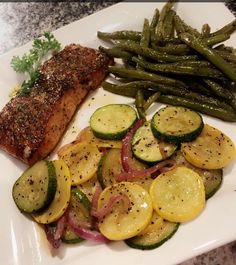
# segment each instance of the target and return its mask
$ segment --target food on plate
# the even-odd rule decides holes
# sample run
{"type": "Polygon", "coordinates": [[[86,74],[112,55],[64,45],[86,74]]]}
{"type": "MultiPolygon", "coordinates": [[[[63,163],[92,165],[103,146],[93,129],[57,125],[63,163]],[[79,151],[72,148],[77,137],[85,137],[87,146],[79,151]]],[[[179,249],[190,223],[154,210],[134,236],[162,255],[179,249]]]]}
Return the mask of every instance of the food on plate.
{"type": "MultiPolygon", "coordinates": [[[[143,28],[138,31],[127,30],[123,30],[112,32],[98,32],[97,36],[101,39],[109,43],[109,48],[100,46],[100,50],[112,58],[119,58],[123,62],[109,67],[111,82],[104,82],[102,87],[106,90],[116,94],[135,98],[141,89],[145,99],[155,93],[160,92],[155,100],[162,103],[172,105],[186,107],[197,111],[226,121],[236,122],[236,98],[233,87],[236,80],[236,64],[235,49],[224,44],[224,42],[230,38],[231,34],[235,32],[236,26],[235,20],[215,32],[211,32],[209,24],[205,24],[201,32],[186,24],[184,20],[178,16],[173,8],[175,3],[169,0],[159,12],[156,8],[151,22],[144,18],[143,28]],[[115,82],[111,79],[115,77],[115,82]]],[[[142,105],[138,107],[142,110],[142,105]]]]}
{"type": "Polygon", "coordinates": [[[13,189],[12,195],[15,202],[18,208],[23,212],[30,213],[41,210],[47,207],[51,202],[55,195],[57,184],[57,179],[53,163],[45,160],[41,160],[35,164],[23,173],[19,179],[15,183],[13,189]]]}
{"type": "Polygon", "coordinates": [[[103,217],[99,219],[99,229],[104,236],[111,240],[123,240],[132,237],[136,235],[146,227],[149,223],[151,219],[153,210],[152,203],[149,193],[140,186],[134,183],[126,182],[122,182],[108,187],[103,190],[99,197],[97,210],[98,212],[102,209],[106,208],[108,204],[113,198],[117,198],[115,202],[115,207],[111,208],[110,212],[103,217]]]}
{"type": "MultiPolygon", "coordinates": [[[[214,147],[216,138],[224,150],[230,147],[231,153],[235,154],[236,150],[230,138],[218,130],[205,124],[200,114],[192,110],[182,107],[166,106],[156,111],[150,121],[144,117],[138,117],[137,110],[130,105],[124,104],[109,104],[99,108],[90,116],[90,126],[82,130],[75,140],[61,148],[58,154],[59,160],[54,160],[50,163],[54,166],[57,183],[56,193],[45,209],[39,210],[34,205],[39,201],[45,201],[45,194],[41,195],[38,191],[30,188],[30,182],[26,187],[28,200],[27,205],[28,212],[37,223],[44,224],[46,236],[52,247],[58,248],[62,242],[69,243],[78,243],[84,240],[91,240],[102,243],[107,243],[111,241],[124,240],[128,246],[139,249],[153,249],[160,246],[176,233],[180,224],[197,218],[204,209],[208,198],[214,195],[221,185],[223,177],[222,167],[226,167],[234,157],[228,155],[226,159],[223,151],[217,154],[224,163],[220,169],[206,169],[201,165],[197,166],[188,159],[185,153],[186,146],[197,146],[195,142],[200,141],[202,148],[214,147]],[[102,122],[103,129],[101,143],[98,137],[93,136],[92,119],[96,120],[95,124],[102,122]],[[161,134],[157,134],[151,127],[153,119],[158,126],[166,122],[161,134]],[[120,134],[124,119],[127,119],[126,133],[117,140],[117,133],[120,134]],[[119,119],[111,119],[106,111],[114,113],[116,109],[119,119]],[[208,127],[217,132],[215,137],[204,130],[208,127]],[[163,134],[169,134],[165,141],[161,140],[163,134]],[[201,140],[206,133],[208,138],[206,142],[201,140]],[[111,128],[116,128],[115,134],[111,134],[111,128]],[[89,142],[88,139],[97,139],[89,142]],[[170,119],[174,124],[169,124],[170,119]],[[177,138],[174,142],[172,137],[177,138]],[[127,112],[131,113],[130,117],[127,112]]],[[[16,190],[23,177],[24,184],[29,176],[34,185],[41,180],[40,169],[48,171],[46,161],[42,160],[29,168],[16,182],[13,188],[13,194],[18,195],[16,190]]],[[[194,151],[198,157],[203,157],[201,148],[194,151]]],[[[18,206],[21,197],[14,201],[18,206]]]]}
{"type": "Polygon", "coordinates": [[[187,142],[192,140],[196,138],[201,132],[203,128],[203,123],[202,118],[199,114],[194,111],[187,109],[183,107],[178,107],[169,107],[163,108],[154,115],[152,119],[151,126],[153,132],[157,138],[176,143],[183,142],[187,142]]]}
{"type": "Polygon", "coordinates": [[[202,177],[205,189],[206,200],[213,196],[216,192],[221,186],[223,179],[223,172],[222,168],[218,169],[205,169],[197,167],[187,161],[184,156],[181,150],[177,150],[171,158],[175,161],[178,166],[184,166],[193,170],[199,174],[202,177]]]}
{"type": "Polygon", "coordinates": [[[98,32],[98,37],[114,42],[114,47],[108,49],[100,46],[101,53],[92,49],[73,44],[68,46],[41,66],[39,76],[33,74],[34,85],[26,87],[27,96],[19,94],[9,102],[0,115],[0,137],[4,136],[2,144],[2,148],[31,165],[16,181],[13,187],[13,197],[18,209],[32,217],[33,221],[43,225],[47,239],[53,248],[59,248],[62,242],[72,244],[88,240],[103,243],[123,240],[130,247],[145,250],[149,250],[159,247],[175,234],[182,223],[189,222],[198,217],[205,208],[208,199],[214,195],[221,186],[223,179],[223,170],[235,159],[236,151],[234,143],[225,133],[205,123],[204,119],[197,111],[231,122],[236,121],[236,99],[230,88],[235,80],[235,60],[232,48],[219,44],[230,37],[235,28],[235,23],[231,23],[213,34],[206,23],[200,32],[185,23],[173,10],[174,2],[168,1],[160,12],[156,8],[151,23],[145,18],[142,31],[119,31],[111,33],[98,32]],[[101,107],[94,111],[89,120],[89,126],[83,129],[73,141],[59,149],[57,159],[48,162],[45,157],[54,147],[79,104],[90,90],[97,87],[105,77],[108,71],[116,77],[115,83],[103,82],[103,88],[114,93],[135,98],[134,104],[109,104],[101,107]],[[155,100],[169,105],[159,108],[149,120],[146,113],[155,100]],[[123,67],[111,66],[114,58],[122,58],[123,67]],[[23,135],[15,131],[20,125],[24,126],[23,135]],[[37,120],[36,128],[32,124],[37,120]]]}
{"type": "Polygon", "coordinates": [[[160,246],[166,242],[169,239],[177,232],[179,225],[179,223],[170,222],[166,220],[165,220],[161,217],[154,211],[153,210],[153,215],[150,223],[141,233],[136,236],[129,239],[125,240],[125,243],[129,246],[133,248],[145,250],[149,250],[154,249],[160,246]]]}
{"type": "Polygon", "coordinates": [[[27,164],[31,165],[49,155],[59,141],[73,116],[79,105],[90,91],[98,87],[105,77],[106,77],[108,66],[113,61],[104,54],[94,49],[80,46],[81,45],[72,44],[67,46],[42,65],[39,71],[40,75],[27,95],[18,95],[11,99],[3,109],[0,114],[0,148],[19,159],[27,164]]]}
{"type": "Polygon", "coordinates": [[[146,121],[140,128],[138,128],[133,137],[132,142],[132,150],[135,157],[140,160],[147,163],[153,163],[158,162],[170,157],[174,153],[178,146],[175,144],[169,142],[165,142],[161,139],[156,138],[154,135],[150,125],[150,122],[146,121]]]}
{"type": "Polygon", "coordinates": [[[164,219],[173,222],[186,222],[193,219],[200,214],[203,209],[205,205],[205,191],[203,181],[200,175],[191,169],[184,167],[179,166],[172,170],[161,174],[154,180],[150,188],[150,195],[152,199],[154,208],[159,215],[164,219]]]}
{"type": "Polygon", "coordinates": [[[207,169],[219,169],[224,167],[229,164],[232,159],[236,156],[236,150],[234,144],[230,138],[219,130],[205,123],[205,125],[202,132],[197,139],[191,142],[187,143],[182,143],[181,149],[186,160],[197,167],[207,169]]]}
{"type": "Polygon", "coordinates": [[[98,164],[100,160],[101,156],[101,153],[96,146],[88,144],[87,142],[83,142],[72,145],[70,148],[68,148],[61,157],[62,160],[65,161],[69,168],[71,173],[71,177],[72,185],[75,185],[80,184],[88,180],[93,177],[97,170],[98,164]]]}
{"type": "Polygon", "coordinates": [[[137,118],[136,112],[133,108],[128,105],[124,104],[110,104],[112,105],[107,105],[100,108],[96,110],[90,119],[90,126],[92,130],[94,135],[102,139],[121,140],[124,136],[130,127],[133,125],[137,118]],[[114,124],[111,120],[115,120],[114,124]]]}
{"type": "Polygon", "coordinates": [[[67,208],[70,200],[71,177],[71,174],[66,163],[62,160],[56,160],[52,162],[54,166],[57,182],[57,187],[56,192],[52,201],[51,201],[49,206],[43,211],[37,211],[32,215],[35,220],[39,223],[45,224],[50,223],[51,223],[57,220],[63,215],[67,208]]]}

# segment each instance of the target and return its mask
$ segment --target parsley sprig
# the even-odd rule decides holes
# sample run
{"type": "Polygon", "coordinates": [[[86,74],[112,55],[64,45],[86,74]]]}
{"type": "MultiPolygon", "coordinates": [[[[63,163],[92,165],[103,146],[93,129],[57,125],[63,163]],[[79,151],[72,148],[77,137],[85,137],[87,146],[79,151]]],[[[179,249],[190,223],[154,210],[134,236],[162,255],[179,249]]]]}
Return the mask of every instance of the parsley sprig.
{"type": "Polygon", "coordinates": [[[38,38],[34,40],[32,47],[29,52],[30,53],[24,54],[21,58],[18,56],[14,56],[11,61],[11,65],[14,70],[18,73],[28,74],[28,79],[23,82],[21,86],[21,88],[19,92],[20,95],[28,95],[32,86],[38,79],[40,75],[39,70],[39,68],[44,58],[50,53],[58,51],[60,48],[60,44],[55,38],[53,34],[49,32],[45,32],[42,38],[38,38]]]}

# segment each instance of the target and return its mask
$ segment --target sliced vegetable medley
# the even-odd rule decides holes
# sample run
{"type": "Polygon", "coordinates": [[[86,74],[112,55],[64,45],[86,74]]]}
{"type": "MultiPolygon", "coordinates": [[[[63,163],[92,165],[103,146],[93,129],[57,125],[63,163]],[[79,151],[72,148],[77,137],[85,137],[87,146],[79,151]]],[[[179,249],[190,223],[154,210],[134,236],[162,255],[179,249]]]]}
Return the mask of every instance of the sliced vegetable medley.
{"type": "Polygon", "coordinates": [[[58,152],[59,160],[49,161],[40,161],[24,172],[18,179],[13,187],[13,197],[18,208],[23,212],[31,214],[33,220],[44,225],[47,238],[53,248],[58,248],[62,242],[69,244],[73,244],[88,240],[106,243],[110,241],[124,240],[127,245],[133,248],[145,250],[150,250],[160,246],[176,233],[180,224],[192,220],[201,214],[205,207],[206,200],[215,194],[221,185],[223,177],[223,169],[235,158],[236,150],[230,138],[216,128],[206,124],[198,113],[180,106],[174,107],[167,106],[157,111],[150,121],[145,121],[144,116],[140,118],[132,106],[123,104],[112,104],[101,108],[93,113],[90,120],[92,126],[95,119],[95,130],[100,130],[99,120],[107,121],[102,125],[102,139],[98,138],[99,134],[93,135],[94,128],[86,127],[73,142],[62,147],[58,152]],[[106,112],[108,108],[123,110],[119,112],[119,120],[107,119],[108,115],[106,112]],[[110,132],[106,135],[106,126],[110,132]],[[106,114],[103,120],[103,109],[106,114]],[[126,120],[125,125],[121,122],[126,120]]]}
{"type": "Polygon", "coordinates": [[[91,116],[88,127],[84,128],[72,142],[59,149],[57,160],[51,161],[43,160],[28,168],[16,181],[12,189],[14,202],[21,212],[30,215],[34,221],[43,225],[47,239],[53,248],[59,248],[61,242],[73,244],[88,240],[105,243],[122,240],[129,246],[136,249],[149,250],[159,247],[174,235],[181,224],[197,218],[205,208],[208,199],[216,193],[223,181],[223,169],[231,163],[236,155],[235,145],[229,137],[219,130],[205,123],[198,111],[223,120],[232,122],[236,122],[236,98],[231,86],[236,82],[234,49],[221,43],[229,38],[236,28],[235,20],[216,32],[211,33],[209,25],[204,26],[201,33],[186,24],[173,10],[174,2],[169,0],[160,12],[156,9],[151,23],[145,18],[142,31],[119,31],[111,33],[98,32],[98,37],[114,44],[112,48],[99,47],[101,51],[113,58],[121,58],[124,66],[109,66],[109,73],[117,79],[115,83],[103,82],[103,89],[121,95],[135,98],[134,107],[128,104],[111,104],[99,107],[91,116]],[[148,121],[145,114],[154,101],[172,105],[161,108],[148,121]]]}

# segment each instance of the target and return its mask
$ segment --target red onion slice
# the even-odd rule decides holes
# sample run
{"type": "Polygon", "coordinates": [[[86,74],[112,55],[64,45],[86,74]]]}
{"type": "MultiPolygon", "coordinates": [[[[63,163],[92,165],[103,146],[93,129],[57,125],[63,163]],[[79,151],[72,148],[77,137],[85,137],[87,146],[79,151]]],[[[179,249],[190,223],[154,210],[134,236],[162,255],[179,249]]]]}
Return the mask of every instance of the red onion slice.
{"type": "Polygon", "coordinates": [[[131,128],[123,139],[122,141],[121,158],[122,165],[125,172],[129,172],[136,169],[136,165],[135,167],[132,157],[133,159],[133,154],[131,148],[131,144],[132,138],[137,129],[143,125],[144,121],[143,119],[139,119],[131,128]]]}
{"type": "Polygon", "coordinates": [[[104,237],[101,233],[97,231],[93,231],[84,227],[80,227],[77,222],[76,223],[73,217],[72,219],[70,215],[69,215],[68,222],[68,224],[74,232],[75,233],[82,238],[86,240],[90,240],[95,241],[101,243],[108,243],[109,241],[108,239],[104,237]]]}
{"type": "Polygon", "coordinates": [[[107,214],[111,212],[114,205],[121,200],[123,201],[124,205],[125,212],[126,210],[127,212],[130,207],[131,203],[130,204],[130,199],[124,194],[119,194],[111,196],[109,201],[108,202],[104,204],[102,208],[98,210],[92,210],[91,214],[96,217],[100,220],[106,216],[107,214]]]}
{"type": "Polygon", "coordinates": [[[100,185],[98,184],[97,184],[92,200],[92,204],[91,202],[92,206],[91,208],[92,210],[96,209],[95,210],[97,209],[98,201],[100,195],[102,191],[102,189],[100,185]]]}
{"type": "Polygon", "coordinates": [[[56,228],[50,225],[44,225],[44,228],[46,235],[48,241],[52,247],[52,248],[57,249],[60,247],[61,243],[61,239],[55,239],[54,234],[55,236],[55,230],[56,228]]]}
{"type": "Polygon", "coordinates": [[[122,173],[116,176],[116,180],[119,182],[121,181],[125,181],[132,180],[136,178],[140,178],[147,175],[154,173],[159,170],[162,172],[165,172],[174,169],[176,165],[176,162],[170,159],[169,160],[165,160],[149,168],[145,169],[135,170],[128,172],[122,173]]]}
{"type": "Polygon", "coordinates": [[[54,235],[54,239],[56,240],[60,239],[64,231],[65,227],[66,227],[67,217],[66,215],[63,215],[57,222],[56,230],[54,235]]]}

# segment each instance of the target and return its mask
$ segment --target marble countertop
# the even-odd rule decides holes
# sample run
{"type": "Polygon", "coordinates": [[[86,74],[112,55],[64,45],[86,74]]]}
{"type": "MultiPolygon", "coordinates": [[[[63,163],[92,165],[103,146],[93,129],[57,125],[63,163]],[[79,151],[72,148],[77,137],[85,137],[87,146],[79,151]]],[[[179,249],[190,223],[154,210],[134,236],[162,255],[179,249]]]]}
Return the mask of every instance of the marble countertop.
{"type": "MultiPolygon", "coordinates": [[[[0,55],[15,47],[18,47],[37,37],[46,31],[51,31],[102,9],[120,1],[103,1],[83,1],[83,3],[75,2],[66,3],[66,2],[51,2],[45,3],[41,2],[15,3],[17,2],[0,3],[0,55]]],[[[209,252],[182,263],[178,265],[236,265],[236,241],[213,250],[209,252]]],[[[227,5],[232,12],[236,11],[236,3],[233,1],[229,1],[227,5]]]]}

